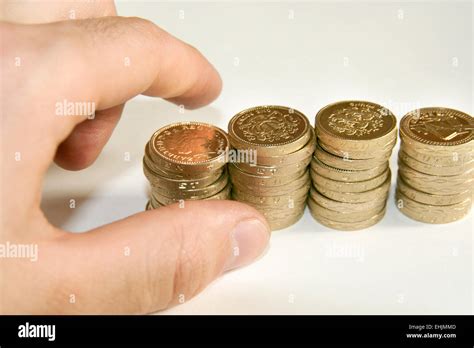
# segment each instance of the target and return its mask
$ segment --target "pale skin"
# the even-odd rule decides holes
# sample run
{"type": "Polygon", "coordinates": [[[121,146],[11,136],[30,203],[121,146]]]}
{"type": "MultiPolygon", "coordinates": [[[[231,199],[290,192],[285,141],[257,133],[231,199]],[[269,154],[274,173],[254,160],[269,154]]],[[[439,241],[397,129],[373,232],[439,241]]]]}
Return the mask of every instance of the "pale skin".
{"type": "Polygon", "coordinates": [[[186,202],[184,210],[175,205],[137,214],[81,234],[73,234],[49,224],[40,208],[42,181],[52,161],[67,170],[80,170],[89,166],[96,160],[118,122],[125,102],[136,95],[143,94],[158,97],[189,108],[201,107],[213,101],[220,93],[222,82],[216,70],[196,49],[175,38],[149,21],[137,18],[116,17],[113,2],[57,2],[47,3],[2,1],[0,30],[1,82],[1,223],[0,243],[38,244],[38,262],[17,258],[0,258],[0,312],[12,314],[91,313],[148,313],[164,309],[191,298],[224,272],[250,263],[262,254],[269,241],[269,227],[263,216],[249,206],[233,201],[186,202]],[[65,99],[71,101],[89,101],[95,103],[97,111],[94,121],[85,116],[57,117],[54,104],[65,99]],[[75,10],[75,20],[68,19],[71,8],[75,10]],[[131,66],[124,68],[124,57],[128,57],[131,66]]]}

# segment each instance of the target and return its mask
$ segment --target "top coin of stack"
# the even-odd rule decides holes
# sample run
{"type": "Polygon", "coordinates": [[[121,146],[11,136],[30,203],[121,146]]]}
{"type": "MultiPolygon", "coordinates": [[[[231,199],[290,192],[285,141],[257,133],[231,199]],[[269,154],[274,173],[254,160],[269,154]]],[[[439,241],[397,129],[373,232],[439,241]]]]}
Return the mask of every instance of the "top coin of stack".
{"type": "Polygon", "coordinates": [[[290,108],[281,106],[259,106],[242,111],[234,116],[229,123],[228,129],[230,141],[234,152],[234,159],[229,158],[229,172],[233,186],[232,193],[233,198],[253,206],[264,214],[273,230],[282,229],[295,223],[303,214],[310,184],[309,174],[307,168],[315,147],[315,138],[314,133],[307,118],[300,112],[290,108]]]}
{"type": "Polygon", "coordinates": [[[311,165],[311,176],[313,184],[308,202],[309,207],[313,217],[325,226],[341,230],[355,230],[369,227],[381,220],[385,213],[385,207],[391,180],[391,174],[388,163],[393,148],[397,139],[396,118],[389,110],[377,104],[363,101],[343,101],[326,106],[317,113],[315,123],[317,139],[317,147],[311,165]]]}
{"type": "Polygon", "coordinates": [[[182,122],[165,126],[154,133],[145,148],[145,155],[143,159],[143,170],[152,187],[150,201],[147,205],[147,209],[155,208],[184,200],[213,199],[230,199],[230,185],[226,168],[226,154],[230,145],[227,134],[219,128],[209,124],[197,122],[182,122]]]}
{"type": "Polygon", "coordinates": [[[400,137],[402,141],[399,153],[399,166],[396,195],[397,205],[401,212],[413,219],[429,223],[448,223],[459,219],[468,214],[472,203],[472,190],[474,182],[474,121],[472,116],[459,111],[447,108],[429,107],[412,111],[403,117],[400,123],[400,137]]]}

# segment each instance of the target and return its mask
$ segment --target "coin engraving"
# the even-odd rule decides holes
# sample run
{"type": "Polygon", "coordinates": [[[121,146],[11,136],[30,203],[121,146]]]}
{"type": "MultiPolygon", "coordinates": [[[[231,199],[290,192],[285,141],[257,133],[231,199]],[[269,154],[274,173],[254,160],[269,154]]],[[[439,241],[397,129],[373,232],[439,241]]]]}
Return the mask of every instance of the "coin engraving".
{"type": "Polygon", "coordinates": [[[217,128],[206,124],[193,122],[187,123],[178,123],[165,128],[155,134],[153,141],[153,148],[158,155],[170,162],[182,164],[189,164],[204,163],[216,158],[224,153],[229,144],[226,134],[217,128]]]}
{"type": "Polygon", "coordinates": [[[401,122],[402,132],[406,133],[411,138],[419,142],[430,145],[436,145],[451,146],[464,144],[474,140],[474,122],[472,117],[466,114],[456,110],[445,108],[439,108],[431,107],[429,108],[424,108],[413,111],[404,116],[401,122]]]}
{"type": "Polygon", "coordinates": [[[248,141],[267,143],[276,143],[282,141],[286,141],[292,137],[299,130],[299,119],[290,113],[284,113],[278,110],[272,110],[268,113],[264,110],[256,110],[244,116],[237,121],[237,125],[242,133],[243,138],[248,141]]]}
{"type": "Polygon", "coordinates": [[[217,127],[209,124],[197,122],[178,122],[158,129],[153,135],[145,147],[143,162],[143,171],[151,186],[150,199],[145,209],[154,209],[177,202],[182,209],[185,200],[195,200],[226,199],[230,198],[231,185],[227,174],[225,156],[230,144],[226,133],[217,127]]]}
{"type": "Polygon", "coordinates": [[[316,127],[321,129],[333,136],[345,140],[373,140],[391,134],[394,130],[396,126],[396,118],[388,109],[380,105],[374,103],[362,101],[346,101],[328,105],[319,111],[316,118],[316,127]]]}
{"type": "Polygon", "coordinates": [[[380,113],[374,112],[374,106],[362,103],[349,103],[349,107],[345,107],[338,109],[328,117],[328,126],[332,128],[336,132],[350,136],[357,136],[357,137],[369,135],[381,129],[383,125],[383,117],[380,113]]]}
{"type": "Polygon", "coordinates": [[[307,134],[309,128],[306,117],[298,111],[290,108],[278,106],[262,106],[245,110],[235,116],[231,121],[229,132],[239,140],[255,145],[272,146],[283,145],[296,140],[307,134]]]}

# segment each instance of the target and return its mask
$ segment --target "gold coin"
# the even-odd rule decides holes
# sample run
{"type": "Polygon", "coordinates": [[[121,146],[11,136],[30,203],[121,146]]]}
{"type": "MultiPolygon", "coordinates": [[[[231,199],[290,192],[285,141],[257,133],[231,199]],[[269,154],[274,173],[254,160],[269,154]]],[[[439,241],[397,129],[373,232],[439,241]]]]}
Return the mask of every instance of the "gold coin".
{"type": "Polygon", "coordinates": [[[148,167],[148,166],[144,160],[143,165],[143,169],[145,176],[148,180],[152,187],[160,187],[171,192],[180,191],[191,189],[198,189],[203,188],[212,184],[218,180],[222,175],[224,171],[224,168],[220,168],[217,170],[210,172],[208,176],[202,178],[194,179],[176,179],[163,176],[157,173],[148,167]]]}
{"type": "Polygon", "coordinates": [[[384,172],[388,167],[388,161],[384,162],[383,164],[373,168],[366,170],[347,170],[331,167],[325,164],[320,161],[315,157],[313,157],[311,163],[311,169],[317,173],[323,176],[339,181],[347,181],[351,182],[368,180],[378,176],[384,172]]]}
{"type": "Polygon", "coordinates": [[[229,177],[227,171],[224,171],[217,181],[207,186],[199,188],[193,189],[190,188],[185,190],[169,190],[163,187],[154,186],[152,189],[153,192],[158,194],[161,196],[165,196],[171,198],[175,198],[190,199],[193,197],[206,198],[215,194],[219,192],[227,185],[229,177]]]}
{"type": "Polygon", "coordinates": [[[345,231],[349,231],[365,229],[374,225],[381,221],[385,214],[385,208],[375,215],[368,219],[360,222],[338,222],[327,219],[323,217],[319,214],[317,210],[310,209],[310,212],[314,219],[323,225],[329,228],[345,231]]]}
{"type": "Polygon", "coordinates": [[[371,102],[361,101],[342,101],[328,105],[320,110],[316,115],[315,126],[317,135],[324,143],[333,147],[349,152],[369,151],[375,148],[380,148],[392,142],[396,137],[396,129],[397,121],[394,115],[386,108],[382,106],[371,102]]]}
{"type": "Polygon", "coordinates": [[[240,190],[234,186],[232,191],[232,195],[235,200],[240,201],[247,202],[259,205],[266,206],[288,206],[295,203],[306,199],[311,184],[309,179],[302,187],[298,188],[291,192],[286,194],[278,194],[274,196],[258,196],[254,193],[250,193],[240,190]]]}
{"type": "Polygon", "coordinates": [[[277,218],[291,215],[295,215],[299,211],[305,209],[306,202],[304,198],[296,204],[279,206],[279,207],[266,206],[257,204],[252,205],[265,215],[269,217],[277,218]]]}
{"type": "Polygon", "coordinates": [[[427,223],[436,224],[441,224],[448,223],[459,220],[469,213],[471,206],[471,197],[462,202],[450,205],[438,206],[440,205],[430,205],[417,202],[409,198],[398,190],[396,190],[395,198],[398,209],[407,216],[415,220],[427,223]]]}
{"type": "Polygon", "coordinates": [[[192,176],[193,178],[192,173],[176,173],[169,171],[166,170],[154,163],[150,153],[150,142],[147,142],[146,146],[145,147],[145,153],[143,158],[143,162],[153,171],[157,173],[162,176],[170,178],[179,179],[188,179],[192,176]]]}
{"type": "Polygon", "coordinates": [[[275,231],[287,228],[294,224],[300,220],[304,213],[304,209],[295,214],[296,215],[281,218],[267,219],[268,222],[272,231],[275,231]]]}
{"type": "Polygon", "coordinates": [[[292,197],[284,196],[287,200],[281,199],[277,200],[264,203],[256,202],[255,203],[255,199],[248,199],[247,200],[248,196],[244,197],[235,193],[237,191],[233,191],[231,195],[232,199],[244,203],[249,204],[249,205],[263,209],[281,209],[288,208],[292,209],[296,206],[305,205],[307,197],[307,193],[298,197],[292,197]]]}
{"type": "Polygon", "coordinates": [[[266,209],[270,212],[270,211],[274,211],[277,209],[294,209],[294,207],[303,207],[306,205],[307,195],[305,195],[294,200],[290,199],[286,202],[280,201],[278,205],[276,204],[264,204],[256,203],[253,201],[246,200],[238,197],[231,193],[231,198],[236,201],[247,204],[257,209],[257,210],[266,209]]]}
{"type": "Polygon", "coordinates": [[[203,200],[227,200],[231,199],[231,190],[232,186],[230,182],[228,182],[228,183],[224,189],[213,196],[202,199],[203,200]]]}
{"type": "Polygon", "coordinates": [[[282,206],[278,207],[264,206],[257,204],[245,203],[253,207],[261,213],[268,219],[275,219],[284,218],[296,215],[304,209],[306,205],[306,200],[301,201],[297,203],[299,204],[294,204],[290,206],[282,206]]]}
{"type": "Polygon", "coordinates": [[[318,160],[327,165],[331,167],[348,170],[369,170],[382,165],[391,157],[389,156],[371,159],[351,159],[339,157],[329,153],[324,150],[318,145],[316,147],[315,156],[318,160]]]}
{"type": "Polygon", "coordinates": [[[181,201],[181,200],[184,201],[184,199],[173,199],[163,196],[158,195],[160,194],[156,194],[152,192],[151,192],[150,196],[150,200],[152,208],[157,208],[162,206],[172,204],[181,201]]]}
{"type": "Polygon", "coordinates": [[[419,161],[413,158],[406,153],[405,153],[403,148],[400,148],[398,155],[400,160],[407,164],[411,168],[419,172],[431,175],[442,176],[448,176],[461,175],[473,169],[474,169],[474,161],[467,165],[451,166],[439,166],[427,164],[419,161]]]}
{"type": "Polygon", "coordinates": [[[376,177],[368,180],[352,182],[346,181],[337,181],[323,176],[312,170],[310,172],[311,177],[315,185],[322,186],[329,190],[343,192],[351,192],[355,193],[368,191],[374,189],[384,183],[390,174],[390,170],[388,167],[383,173],[376,177]]]}
{"type": "Polygon", "coordinates": [[[453,176],[436,176],[422,173],[415,170],[399,159],[398,164],[398,175],[402,176],[403,180],[408,184],[414,188],[424,192],[439,195],[451,195],[460,193],[472,188],[474,181],[474,170],[471,170],[461,175],[453,176]]]}
{"type": "MultiPolygon", "coordinates": [[[[187,180],[202,179],[210,175],[208,171],[198,172],[191,172],[193,171],[185,172],[173,172],[163,168],[164,167],[160,167],[160,164],[155,163],[151,157],[150,150],[150,142],[148,142],[145,148],[145,154],[143,158],[143,162],[154,172],[163,177],[179,180],[187,180]]],[[[214,170],[216,171],[220,170],[221,172],[224,168],[224,166],[214,170]]]]}
{"type": "Polygon", "coordinates": [[[385,204],[384,206],[374,209],[362,211],[352,212],[341,210],[331,210],[324,207],[320,205],[310,197],[308,200],[308,205],[309,209],[314,211],[321,217],[335,222],[352,223],[356,223],[364,221],[371,218],[373,216],[378,214],[381,210],[385,208],[385,204]]]}
{"type": "Polygon", "coordinates": [[[227,182],[227,185],[219,192],[213,195],[207,197],[197,196],[185,197],[187,198],[179,197],[170,197],[164,196],[159,193],[152,191],[151,196],[151,202],[155,201],[161,205],[167,205],[187,200],[223,200],[230,199],[231,195],[231,184],[227,182]]]}
{"type": "Polygon", "coordinates": [[[310,198],[320,205],[327,209],[338,211],[343,211],[349,213],[359,213],[359,212],[376,210],[380,211],[386,204],[387,196],[382,196],[375,200],[371,200],[366,202],[357,203],[339,202],[326,197],[316,190],[313,186],[310,191],[310,198]]]}
{"type": "Polygon", "coordinates": [[[190,174],[205,173],[225,166],[226,162],[226,156],[230,144],[226,133],[217,127],[209,124],[197,122],[179,122],[163,127],[154,133],[150,141],[150,156],[158,167],[166,171],[181,174],[186,173],[190,174]]]}
{"type": "Polygon", "coordinates": [[[355,193],[353,192],[342,192],[330,190],[323,186],[318,185],[313,183],[314,187],[323,195],[329,198],[340,202],[355,203],[359,203],[382,199],[382,198],[387,196],[390,186],[391,175],[388,176],[385,182],[376,188],[368,191],[355,193]]]}
{"type": "Polygon", "coordinates": [[[423,163],[436,166],[453,166],[474,165],[474,151],[468,152],[464,154],[460,154],[456,152],[452,152],[449,156],[443,156],[439,155],[436,151],[432,151],[428,153],[418,152],[416,146],[401,141],[400,149],[403,149],[404,152],[411,157],[423,163]]]}
{"type": "Polygon", "coordinates": [[[241,170],[232,163],[228,165],[231,181],[235,184],[270,187],[273,186],[279,186],[287,184],[293,181],[302,175],[308,170],[304,167],[296,171],[287,175],[274,175],[266,176],[249,174],[241,170]]]}
{"type": "Polygon", "coordinates": [[[471,116],[462,112],[453,109],[436,107],[429,107],[411,111],[402,118],[400,122],[400,136],[404,142],[416,147],[417,151],[426,154],[433,154],[433,152],[440,156],[451,156],[455,153],[462,154],[474,151],[474,121],[471,116]]]}
{"type": "Polygon", "coordinates": [[[310,126],[310,137],[307,143],[301,149],[286,155],[274,156],[260,156],[260,153],[258,154],[257,159],[257,164],[264,166],[283,166],[292,164],[299,163],[305,159],[313,155],[315,149],[316,143],[316,137],[313,130],[310,126]]]}
{"type": "Polygon", "coordinates": [[[234,163],[235,166],[244,172],[255,175],[262,176],[285,176],[299,171],[306,168],[309,164],[312,158],[311,154],[305,158],[300,162],[282,166],[271,166],[253,165],[246,163],[234,163]]]}
{"type": "Polygon", "coordinates": [[[300,188],[310,182],[310,177],[309,172],[307,169],[304,174],[287,184],[278,186],[269,186],[269,187],[253,185],[248,183],[243,183],[239,181],[235,181],[235,177],[232,178],[234,187],[239,191],[258,196],[264,197],[271,196],[275,196],[287,194],[291,193],[295,190],[300,188]]]}
{"type": "Polygon", "coordinates": [[[416,189],[405,183],[400,175],[397,179],[397,189],[403,194],[409,198],[420,203],[431,205],[450,205],[454,204],[459,203],[467,199],[472,197],[472,190],[467,190],[458,194],[448,195],[435,195],[424,192],[416,189]]]}
{"type": "Polygon", "coordinates": [[[238,113],[230,120],[228,128],[229,136],[232,146],[238,149],[251,149],[256,150],[258,156],[272,156],[285,155],[300,149],[307,143],[310,137],[310,125],[308,120],[305,115],[298,111],[284,106],[267,106],[259,106],[247,109],[238,113]]]}
{"type": "Polygon", "coordinates": [[[150,197],[149,204],[150,202],[149,207],[151,209],[155,209],[160,207],[164,205],[160,203],[152,196],[154,195],[151,195],[150,197]]]}
{"type": "Polygon", "coordinates": [[[305,203],[292,207],[294,208],[276,209],[273,208],[269,209],[263,208],[259,206],[253,206],[263,215],[264,215],[272,230],[282,229],[291,225],[300,219],[304,212],[305,207],[306,203],[305,203]]]}
{"type": "Polygon", "coordinates": [[[325,143],[320,139],[318,139],[318,145],[326,151],[334,155],[345,158],[354,159],[370,159],[374,158],[385,157],[391,154],[392,150],[396,143],[396,138],[388,144],[384,146],[375,148],[371,148],[367,150],[363,151],[347,151],[344,149],[339,149],[325,143]]]}
{"type": "Polygon", "coordinates": [[[153,206],[152,208],[151,203],[149,199],[146,204],[145,210],[149,210],[153,209],[153,206]]]}

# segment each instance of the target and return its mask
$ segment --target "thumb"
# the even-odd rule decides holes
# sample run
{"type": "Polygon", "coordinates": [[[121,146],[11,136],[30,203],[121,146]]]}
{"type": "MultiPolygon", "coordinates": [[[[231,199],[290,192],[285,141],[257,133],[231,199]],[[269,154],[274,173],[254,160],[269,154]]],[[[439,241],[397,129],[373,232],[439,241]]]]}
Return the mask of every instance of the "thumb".
{"type": "Polygon", "coordinates": [[[181,303],[193,297],[218,276],[228,270],[245,265],[254,260],[264,251],[269,240],[270,230],[263,216],[254,209],[244,204],[231,201],[185,201],[184,207],[180,208],[177,204],[143,212],[83,234],[69,235],[56,247],[61,254],[61,265],[57,266],[61,281],[60,287],[65,299],[59,311],[87,313],[147,313],[163,309],[177,303],[181,303]],[[70,303],[68,294],[74,294],[75,299],[74,303],[70,303]]]}

